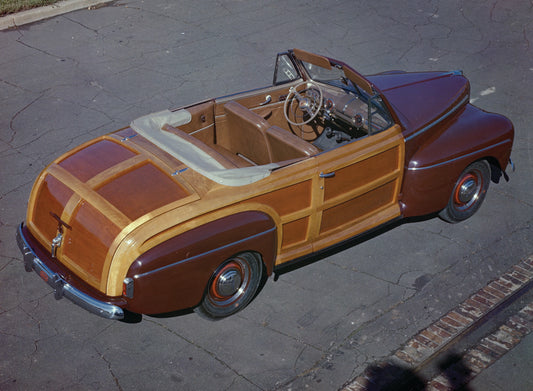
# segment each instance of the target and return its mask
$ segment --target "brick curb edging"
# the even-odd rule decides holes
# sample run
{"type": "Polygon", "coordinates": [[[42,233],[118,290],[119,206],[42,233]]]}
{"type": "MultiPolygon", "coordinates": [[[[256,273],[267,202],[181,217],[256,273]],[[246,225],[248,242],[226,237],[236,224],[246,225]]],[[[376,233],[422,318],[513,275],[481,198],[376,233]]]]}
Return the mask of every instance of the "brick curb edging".
{"type": "Polygon", "coordinates": [[[439,375],[427,383],[426,391],[445,391],[457,389],[457,386],[464,386],[470,381],[517,345],[522,339],[533,331],[533,302],[523,308],[516,314],[512,316],[501,326],[496,331],[481,339],[479,343],[464,354],[461,362],[453,365],[446,369],[444,373],[439,375]]]}
{"type": "Polygon", "coordinates": [[[0,30],[18,27],[30,23],[38,21],[59,15],[84,8],[92,9],[110,2],[114,0],[64,0],[51,5],[36,8],[0,17],[0,30]]]}
{"type": "MultiPolygon", "coordinates": [[[[496,308],[524,286],[533,280],[533,255],[511,267],[507,272],[472,295],[462,303],[409,340],[404,346],[396,351],[389,359],[392,364],[410,369],[414,369],[430,359],[439,351],[459,337],[478,321],[496,308]]],[[[463,359],[470,365],[471,374],[466,381],[470,380],[514,347],[522,337],[530,333],[533,328],[533,302],[511,318],[494,333],[484,338],[476,347],[469,350],[463,359]]],[[[365,371],[342,388],[343,391],[364,391],[371,384],[369,373],[365,371]]],[[[445,377],[437,377],[429,383],[429,390],[445,390],[449,389],[442,380],[446,381],[445,377]]]]}

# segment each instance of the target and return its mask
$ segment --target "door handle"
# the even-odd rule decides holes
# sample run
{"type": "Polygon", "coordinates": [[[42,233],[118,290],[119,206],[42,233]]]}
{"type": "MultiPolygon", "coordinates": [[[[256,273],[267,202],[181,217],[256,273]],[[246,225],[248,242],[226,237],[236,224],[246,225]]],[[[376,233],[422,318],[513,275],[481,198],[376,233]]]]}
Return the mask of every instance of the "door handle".
{"type": "Polygon", "coordinates": [[[320,178],[331,178],[335,176],[335,172],[323,173],[322,171],[319,175],[320,178]]]}
{"type": "Polygon", "coordinates": [[[270,103],[272,99],[271,95],[268,95],[265,97],[265,101],[261,103],[260,102],[260,106],[262,106],[270,103]]]}

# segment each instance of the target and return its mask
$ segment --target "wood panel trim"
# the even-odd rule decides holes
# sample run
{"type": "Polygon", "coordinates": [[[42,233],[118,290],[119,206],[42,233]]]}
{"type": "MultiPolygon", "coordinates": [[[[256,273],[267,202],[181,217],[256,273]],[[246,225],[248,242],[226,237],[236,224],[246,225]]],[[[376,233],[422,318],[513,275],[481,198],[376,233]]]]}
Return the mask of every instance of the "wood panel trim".
{"type": "MultiPolygon", "coordinates": [[[[172,175],[177,169],[185,167],[184,163],[174,158],[171,158],[177,163],[173,166],[165,159],[161,158],[156,152],[161,152],[161,150],[156,146],[152,144],[141,136],[142,135],[137,134],[138,137],[154,146],[154,152],[147,148],[137,143],[136,144],[134,138],[127,147],[131,150],[139,154],[143,155],[146,159],[154,162],[154,165],[158,166],[160,170],[164,172],[165,170],[172,175]]],[[[181,180],[180,176],[176,175],[170,177],[178,183],[190,193],[196,193],[195,189],[186,181],[181,180]]],[[[109,135],[105,137],[116,142],[122,140],[121,136],[114,134],[109,135]]]]}
{"type": "Polygon", "coordinates": [[[136,155],[117,164],[101,172],[94,176],[86,182],[87,186],[93,189],[100,187],[104,185],[111,180],[116,178],[118,174],[124,173],[126,169],[130,171],[141,165],[148,160],[146,156],[139,154],[136,155]]]}
{"type": "MultiPolygon", "coordinates": [[[[324,210],[336,205],[341,204],[347,201],[358,197],[376,188],[386,184],[397,180],[401,169],[396,169],[377,179],[371,182],[366,183],[364,186],[355,189],[350,192],[344,193],[341,194],[324,202],[322,209],[324,210]]],[[[397,187],[395,185],[395,190],[397,187]]]]}
{"type": "MultiPolygon", "coordinates": [[[[79,277],[86,281],[92,286],[103,291],[103,287],[102,282],[105,281],[103,273],[100,279],[97,278],[87,273],[85,269],[80,267],[79,265],[74,262],[71,258],[67,256],[62,254],[61,257],[61,262],[65,264],[70,269],[79,277]]],[[[62,245],[60,248],[61,249],[62,245]]]]}
{"type": "MultiPolygon", "coordinates": [[[[111,134],[102,137],[105,139],[107,139],[121,145],[135,153],[138,154],[144,155],[146,159],[157,160],[157,164],[162,167],[167,168],[169,172],[172,172],[173,168],[170,163],[160,157],[155,151],[161,153],[160,149],[141,136],[140,134],[136,133],[134,138],[132,138],[122,141],[122,137],[116,134],[111,134]],[[150,149],[135,142],[135,138],[140,138],[148,143],[154,147],[153,151],[150,149]]],[[[173,158],[177,163],[175,167],[184,165],[183,163],[177,159],[173,158]]]]}
{"type": "Polygon", "coordinates": [[[127,226],[132,221],[104,198],[97,193],[89,186],[85,183],[82,182],[62,167],[56,164],[52,164],[47,169],[48,173],[58,179],[82,198],[84,199],[110,220],[110,222],[120,228],[127,226]]]}
{"type": "Polygon", "coordinates": [[[327,232],[327,235],[323,238],[316,241],[313,246],[313,251],[317,251],[355,236],[376,227],[401,215],[400,207],[397,202],[395,203],[383,206],[377,213],[373,211],[366,215],[362,216],[355,221],[348,222],[327,232]],[[371,218],[367,217],[371,214],[373,215],[371,218]]]}
{"type": "MultiPolygon", "coordinates": [[[[388,130],[378,134],[366,137],[362,140],[355,140],[351,142],[349,147],[344,150],[342,156],[331,154],[326,155],[327,151],[317,156],[319,162],[319,166],[324,167],[333,166],[337,170],[353,164],[356,164],[376,155],[397,147],[403,150],[403,138],[401,134],[399,126],[395,125],[388,130]]],[[[403,161],[398,164],[403,166],[403,161]]],[[[403,152],[398,155],[404,155],[403,152]]]]}

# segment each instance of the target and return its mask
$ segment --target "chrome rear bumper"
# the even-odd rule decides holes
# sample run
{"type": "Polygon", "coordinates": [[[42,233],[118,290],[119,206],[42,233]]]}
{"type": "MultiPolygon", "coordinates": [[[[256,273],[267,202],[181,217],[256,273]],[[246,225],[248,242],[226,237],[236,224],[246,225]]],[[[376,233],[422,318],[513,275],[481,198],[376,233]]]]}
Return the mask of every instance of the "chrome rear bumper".
{"type": "Polygon", "coordinates": [[[50,286],[55,290],[55,298],[59,300],[64,296],[76,304],[90,312],[108,319],[124,319],[124,313],[123,309],[115,305],[103,302],[94,298],[75,288],[44,264],[38,257],[28,243],[22,231],[23,223],[21,223],[17,229],[16,238],[18,246],[23,255],[25,270],[28,272],[34,271],[50,286]]]}

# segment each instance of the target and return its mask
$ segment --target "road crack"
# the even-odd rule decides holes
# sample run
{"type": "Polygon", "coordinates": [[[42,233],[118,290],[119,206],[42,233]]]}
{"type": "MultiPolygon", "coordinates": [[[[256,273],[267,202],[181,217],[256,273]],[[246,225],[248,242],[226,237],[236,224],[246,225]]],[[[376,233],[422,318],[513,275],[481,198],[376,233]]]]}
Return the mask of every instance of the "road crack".
{"type": "Polygon", "coordinates": [[[111,362],[106,358],[104,354],[103,354],[96,348],[94,348],[94,349],[103,361],[106,363],[108,371],[112,377],[116,385],[118,390],[122,391],[123,389],[120,384],[119,380],[115,374],[112,368],[111,362]]]}

